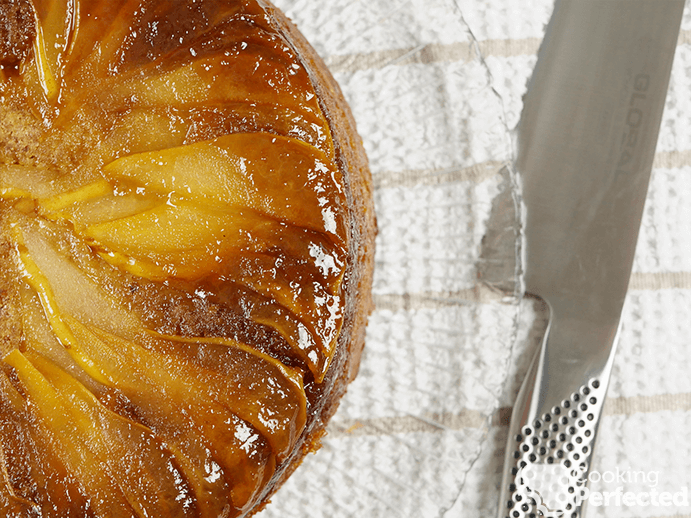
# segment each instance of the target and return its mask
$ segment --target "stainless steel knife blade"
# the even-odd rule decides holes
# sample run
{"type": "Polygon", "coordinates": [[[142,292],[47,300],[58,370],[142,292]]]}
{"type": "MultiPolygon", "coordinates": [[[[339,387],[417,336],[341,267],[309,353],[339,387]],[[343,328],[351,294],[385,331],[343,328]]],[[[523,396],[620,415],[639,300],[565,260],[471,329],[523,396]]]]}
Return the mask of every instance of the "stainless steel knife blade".
{"type": "Polygon", "coordinates": [[[582,489],[586,480],[616,344],[621,312],[627,290],[684,4],[684,0],[557,0],[528,89],[517,133],[517,158],[515,166],[520,178],[524,227],[523,256],[525,292],[544,298],[550,308],[550,321],[542,346],[536,354],[514,406],[507,445],[498,516],[518,518],[559,510],[575,518],[582,515],[587,490],[582,489]],[[552,500],[527,473],[531,469],[550,467],[552,474],[566,473],[575,488],[563,501],[552,500]]]}

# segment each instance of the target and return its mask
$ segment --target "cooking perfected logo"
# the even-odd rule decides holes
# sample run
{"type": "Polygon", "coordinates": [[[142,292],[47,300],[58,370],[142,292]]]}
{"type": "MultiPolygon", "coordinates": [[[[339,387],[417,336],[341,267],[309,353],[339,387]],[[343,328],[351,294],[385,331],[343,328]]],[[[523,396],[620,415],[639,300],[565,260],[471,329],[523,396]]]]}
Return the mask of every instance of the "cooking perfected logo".
{"type": "Polygon", "coordinates": [[[517,472],[517,494],[516,501],[535,506],[538,512],[547,518],[559,518],[575,510],[587,499],[589,506],[642,507],[685,507],[689,506],[688,489],[685,485],[678,492],[658,491],[659,471],[648,471],[620,470],[599,472],[594,470],[586,477],[582,470],[566,468],[563,464],[537,464],[529,463],[517,472]],[[586,485],[586,480],[595,483],[617,484],[613,491],[591,491],[586,485]],[[646,487],[646,491],[625,491],[624,484],[633,484],[646,487]]]}

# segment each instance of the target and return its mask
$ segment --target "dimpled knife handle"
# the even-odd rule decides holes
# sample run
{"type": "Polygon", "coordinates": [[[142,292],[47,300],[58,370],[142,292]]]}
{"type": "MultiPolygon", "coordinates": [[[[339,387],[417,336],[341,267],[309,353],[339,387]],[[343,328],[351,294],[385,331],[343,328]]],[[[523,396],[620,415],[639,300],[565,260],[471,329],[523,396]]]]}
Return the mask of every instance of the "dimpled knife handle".
{"type": "Polygon", "coordinates": [[[542,350],[537,352],[514,407],[508,437],[497,518],[532,518],[558,516],[577,518],[582,517],[588,493],[586,485],[596,436],[607,388],[612,361],[607,362],[599,375],[587,378],[576,390],[564,392],[561,403],[549,406],[539,404],[544,398],[536,388],[536,382],[541,378],[539,370],[542,350]]]}

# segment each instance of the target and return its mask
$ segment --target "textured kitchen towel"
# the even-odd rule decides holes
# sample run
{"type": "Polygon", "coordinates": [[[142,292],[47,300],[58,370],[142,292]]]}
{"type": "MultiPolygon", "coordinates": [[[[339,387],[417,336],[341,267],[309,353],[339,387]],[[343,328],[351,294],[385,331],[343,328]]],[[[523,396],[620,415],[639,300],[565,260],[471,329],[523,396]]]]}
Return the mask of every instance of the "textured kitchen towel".
{"type": "MultiPolygon", "coordinates": [[[[308,458],[259,517],[494,517],[510,408],[530,358],[543,334],[546,316],[543,305],[510,290],[499,294],[478,282],[481,248],[493,202],[511,194],[511,183],[499,172],[513,157],[511,134],[520,116],[522,99],[553,4],[551,0],[276,0],[276,4],[293,19],[330,66],[351,105],[371,161],[379,225],[374,292],[377,308],[371,319],[361,369],[332,423],[321,450],[308,458]]],[[[620,344],[594,459],[592,491],[679,494],[668,506],[655,497],[646,505],[589,506],[587,517],[691,517],[691,508],[683,497],[691,483],[691,317],[691,13],[687,10],[680,38],[622,328],[620,344]]]]}

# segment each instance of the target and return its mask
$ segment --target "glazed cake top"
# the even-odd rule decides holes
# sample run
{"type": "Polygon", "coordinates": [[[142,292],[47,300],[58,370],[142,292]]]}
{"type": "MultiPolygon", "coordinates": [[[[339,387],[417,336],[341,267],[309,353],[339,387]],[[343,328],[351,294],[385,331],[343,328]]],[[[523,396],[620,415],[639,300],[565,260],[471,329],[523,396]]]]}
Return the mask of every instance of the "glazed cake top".
{"type": "Polygon", "coordinates": [[[304,388],[325,378],[343,319],[342,286],[349,235],[343,179],[335,160],[331,133],[309,75],[286,38],[277,32],[264,8],[253,1],[206,0],[202,2],[29,0],[15,4],[0,3],[0,201],[0,277],[1,311],[0,434],[11,509],[88,509],[95,514],[146,512],[154,516],[218,516],[227,508],[234,515],[252,506],[280,463],[295,445],[305,425],[310,403],[304,388]]]}

